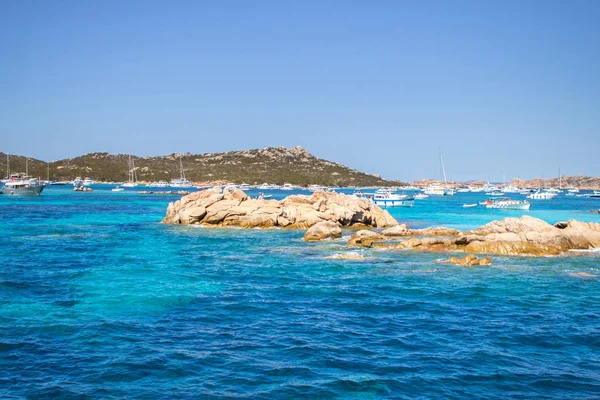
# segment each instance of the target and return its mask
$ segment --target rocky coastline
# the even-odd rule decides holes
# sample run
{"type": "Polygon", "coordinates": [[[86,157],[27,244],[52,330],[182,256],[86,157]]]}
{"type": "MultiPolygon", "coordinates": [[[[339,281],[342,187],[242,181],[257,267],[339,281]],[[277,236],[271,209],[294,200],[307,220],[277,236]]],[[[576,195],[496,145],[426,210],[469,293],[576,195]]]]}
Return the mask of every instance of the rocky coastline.
{"type": "Polygon", "coordinates": [[[580,251],[595,249],[600,247],[600,224],[591,222],[589,223],[572,220],[551,225],[542,220],[528,216],[517,218],[508,218],[498,221],[493,221],[474,230],[463,232],[446,228],[432,228],[412,230],[403,224],[380,232],[362,230],[355,233],[348,242],[347,246],[370,247],[394,250],[411,249],[417,251],[442,252],[460,252],[492,255],[527,256],[558,256],[580,251]]]}
{"type": "Polygon", "coordinates": [[[177,201],[169,204],[163,223],[168,224],[199,225],[212,227],[267,228],[306,229],[303,240],[313,242],[325,239],[338,239],[342,237],[342,228],[358,229],[347,242],[347,246],[397,250],[407,250],[437,252],[459,252],[490,255],[527,256],[556,256],[600,248],[600,224],[572,220],[551,225],[542,220],[528,216],[493,221],[476,229],[464,232],[452,228],[436,227],[421,229],[411,229],[405,224],[399,224],[390,214],[367,199],[333,192],[318,191],[310,195],[293,195],[281,200],[252,199],[241,190],[213,188],[189,194],[177,201]]]}

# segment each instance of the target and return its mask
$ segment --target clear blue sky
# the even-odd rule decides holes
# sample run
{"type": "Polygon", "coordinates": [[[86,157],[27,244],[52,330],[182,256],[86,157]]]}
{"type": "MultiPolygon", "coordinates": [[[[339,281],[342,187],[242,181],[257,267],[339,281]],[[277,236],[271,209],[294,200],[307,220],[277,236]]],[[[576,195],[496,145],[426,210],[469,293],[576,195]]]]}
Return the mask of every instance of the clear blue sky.
{"type": "Polygon", "coordinates": [[[556,176],[560,165],[564,174],[600,174],[600,1],[500,1],[382,1],[323,0],[281,1],[144,0],[50,1],[0,1],[0,150],[48,160],[70,157],[93,151],[157,155],[179,152],[203,153],[272,146],[302,145],[315,155],[387,177],[408,180],[439,176],[438,147],[442,149],[449,179],[520,177],[556,176]]]}

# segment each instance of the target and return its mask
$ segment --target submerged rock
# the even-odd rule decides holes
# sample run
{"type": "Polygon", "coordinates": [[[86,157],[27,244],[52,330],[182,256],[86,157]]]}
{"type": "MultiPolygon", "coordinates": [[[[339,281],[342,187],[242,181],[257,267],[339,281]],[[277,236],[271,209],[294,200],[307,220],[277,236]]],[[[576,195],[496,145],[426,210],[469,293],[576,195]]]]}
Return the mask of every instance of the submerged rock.
{"type": "Polygon", "coordinates": [[[335,254],[330,256],[324,257],[327,259],[333,259],[352,260],[361,260],[370,259],[373,257],[366,257],[362,255],[358,254],[335,254]]]}
{"type": "Polygon", "coordinates": [[[317,191],[310,196],[302,195],[294,195],[281,200],[252,199],[239,189],[223,190],[219,188],[215,188],[192,193],[169,205],[163,223],[172,224],[197,224],[209,226],[235,226],[245,228],[269,228],[276,227],[302,229],[307,229],[323,221],[328,221],[343,227],[368,227],[385,228],[397,225],[397,221],[386,211],[377,206],[370,200],[333,192],[317,191]]]}
{"type": "Polygon", "coordinates": [[[309,228],[305,234],[303,240],[309,242],[318,241],[326,239],[340,238],[342,235],[342,230],[338,223],[333,222],[329,221],[323,221],[317,223],[309,228]]]}
{"type": "Polygon", "coordinates": [[[480,259],[473,254],[468,254],[461,258],[453,257],[440,263],[444,263],[451,264],[462,266],[479,266],[488,265],[492,264],[492,259],[488,257],[483,257],[485,258],[480,259]]]}

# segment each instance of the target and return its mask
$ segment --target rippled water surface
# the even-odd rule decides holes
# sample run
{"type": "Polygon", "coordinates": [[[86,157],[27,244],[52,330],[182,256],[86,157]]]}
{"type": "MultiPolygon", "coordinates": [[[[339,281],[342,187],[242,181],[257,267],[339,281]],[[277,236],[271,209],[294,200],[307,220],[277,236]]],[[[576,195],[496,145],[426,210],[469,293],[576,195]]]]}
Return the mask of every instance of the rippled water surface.
{"type": "MultiPolygon", "coordinates": [[[[143,196],[132,192],[114,193],[103,187],[91,193],[73,193],[66,189],[48,188],[39,199],[0,196],[2,266],[0,270],[0,398],[366,398],[519,398],[598,399],[600,395],[600,255],[591,253],[575,257],[539,258],[495,257],[491,268],[461,268],[436,263],[444,255],[345,248],[345,239],[308,245],[302,241],[303,231],[214,229],[159,225],[167,204],[178,196],[143,196]],[[361,261],[325,259],[329,255],[356,252],[368,257],[361,261]]],[[[522,215],[461,206],[481,199],[473,194],[418,202],[414,208],[393,210],[394,216],[417,227],[436,225],[471,228],[500,217],[522,215]]],[[[534,204],[529,214],[554,222],[571,218],[600,222],[600,216],[589,211],[600,207],[600,199],[563,198],[534,204]]]]}

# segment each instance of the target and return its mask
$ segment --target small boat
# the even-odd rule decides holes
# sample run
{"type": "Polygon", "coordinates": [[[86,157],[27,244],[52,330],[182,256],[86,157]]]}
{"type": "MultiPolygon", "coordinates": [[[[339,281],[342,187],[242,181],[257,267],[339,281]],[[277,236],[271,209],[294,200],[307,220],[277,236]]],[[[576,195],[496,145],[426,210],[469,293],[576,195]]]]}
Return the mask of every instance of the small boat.
{"type": "Polygon", "coordinates": [[[409,197],[406,195],[397,195],[387,192],[389,193],[375,193],[373,200],[376,205],[383,207],[413,207],[414,201],[414,196],[409,197]]]}
{"type": "Polygon", "coordinates": [[[427,195],[445,196],[445,188],[442,187],[437,185],[431,185],[423,190],[423,192],[427,195]]]}
{"type": "Polygon", "coordinates": [[[477,204],[475,203],[471,204],[463,204],[463,208],[470,208],[477,207],[477,204]]]}
{"type": "Polygon", "coordinates": [[[427,199],[429,196],[427,194],[421,193],[419,193],[414,196],[415,201],[416,200],[420,200],[427,199]]]}
{"type": "Polygon", "coordinates": [[[280,190],[284,190],[289,191],[296,189],[297,188],[293,185],[288,183],[284,183],[284,184],[280,189],[280,190]]]}
{"type": "Polygon", "coordinates": [[[97,182],[88,177],[84,177],[86,178],[83,181],[83,185],[86,186],[90,186],[96,184],[97,184],[97,182]]]}
{"type": "Polygon", "coordinates": [[[272,197],[272,195],[271,194],[265,195],[265,194],[261,192],[257,197],[257,199],[267,199],[272,197]]]}
{"type": "Polygon", "coordinates": [[[531,204],[527,201],[516,200],[512,200],[508,198],[502,199],[490,199],[484,203],[487,209],[496,209],[517,210],[529,210],[531,204]]]}
{"type": "Polygon", "coordinates": [[[485,193],[486,195],[497,196],[503,196],[504,194],[505,193],[499,190],[495,190],[485,193]]]}
{"type": "Polygon", "coordinates": [[[589,197],[592,198],[600,198],[600,191],[593,191],[593,193],[589,194],[589,197]]]}
{"type": "Polygon", "coordinates": [[[124,191],[124,189],[118,186],[117,186],[111,190],[113,191],[111,192],[119,192],[124,191]]]}
{"type": "Polygon", "coordinates": [[[576,188],[571,188],[567,189],[568,193],[579,193],[580,191],[580,189],[575,187],[576,188]]]}
{"type": "Polygon", "coordinates": [[[579,193],[581,194],[576,194],[575,197],[590,197],[590,195],[586,193],[579,193]]]}
{"type": "Polygon", "coordinates": [[[314,192],[322,190],[328,190],[328,188],[324,186],[316,185],[310,185],[309,184],[308,189],[310,192],[314,192]]]}
{"type": "Polygon", "coordinates": [[[547,200],[554,199],[557,195],[558,197],[558,193],[549,192],[545,191],[543,192],[539,190],[534,193],[532,193],[526,196],[526,198],[530,199],[541,200],[547,200]]]}
{"type": "Polygon", "coordinates": [[[254,187],[248,184],[244,183],[242,183],[239,187],[240,190],[244,191],[248,190],[252,190],[254,187]]]}

